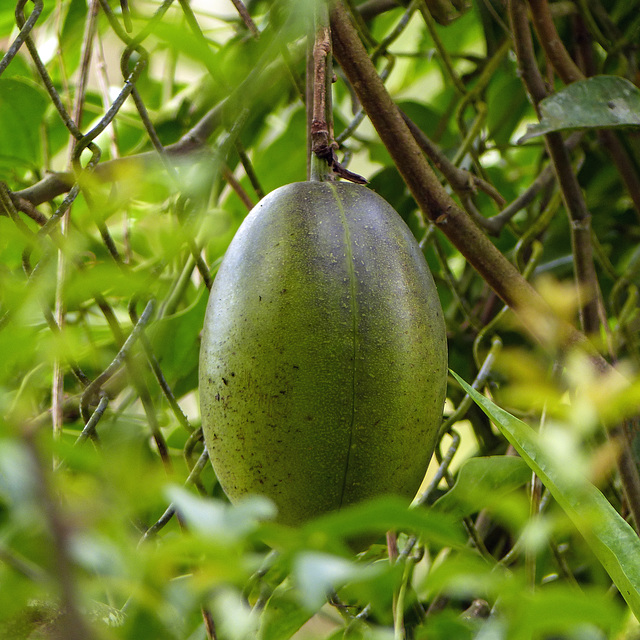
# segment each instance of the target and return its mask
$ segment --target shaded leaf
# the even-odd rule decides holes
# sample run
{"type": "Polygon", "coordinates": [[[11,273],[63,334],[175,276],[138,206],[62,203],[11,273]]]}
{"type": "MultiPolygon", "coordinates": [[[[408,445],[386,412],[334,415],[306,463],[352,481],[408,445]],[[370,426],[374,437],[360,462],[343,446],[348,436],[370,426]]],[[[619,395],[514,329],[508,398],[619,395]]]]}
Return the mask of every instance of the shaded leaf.
{"type": "Polygon", "coordinates": [[[208,297],[202,289],[193,304],[185,310],[162,318],[154,324],[149,332],[154,353],[161,365],[163,373],[168,381],[173,384],[177,381],[190,382],[192,383],[176,385],[175,393],[179,396],[194,388],[197,384],[197,372],[200,343],[200,332],[203,325],[208,297]]]}
{"type": "Polygon", "coordinates": [[[457,375],[452,372],[463,388],[478,405],[494,422],[506,438],[538,476],[581,533],[617,587],[636,617],[640,619],[640,540],[629,524],[621,517],[600,491],[585,478],[579,483],[574,474],[568,474],[556,464],[552,457],[541,447],[536,433],[526,424],[502,409],[473,389],[457,375]]]}
{"type": "Polygon", "coordinates": [[[466,517],[498,502],[507,494],[526,483],[531,477],[531,472],[528,466],[521,458],[513,456],[489,456],[491,457],[473,458],[466,461],[459,470],[455,483],[452,489],[435,502],[434,509],[453,514],[459,517],[466,517]]]}
{"type": "Polygon", "coordinates": [[[497,71],[488,87],[487,94],[487,126],[489,130],[489,135],[498,145],[505,145],[510,142],[514,131],[519,124],[524,114],[530,107],[520,79],[514,74],[511,65],[506,65],[497,71]]]}
{"type": "Polygon", "coordinates": [[[622,77],[602,75],[575,82],[546,98],[540,102],[541,121],[537,124],[529,126],[525,135],[520,138],[519,142],[554,131],[584,128],[614,128],[632,126],[640,126],[640,89],[622,77]]]}
{"type": "Polygon", "coordinates": [[[47,100],[43,91],[31,83],[17,78],[0,79],[0,162],[10,166],[17,162],[34,165],[40,162],[41,155],[40,130],[47,104],[47,100]]]}

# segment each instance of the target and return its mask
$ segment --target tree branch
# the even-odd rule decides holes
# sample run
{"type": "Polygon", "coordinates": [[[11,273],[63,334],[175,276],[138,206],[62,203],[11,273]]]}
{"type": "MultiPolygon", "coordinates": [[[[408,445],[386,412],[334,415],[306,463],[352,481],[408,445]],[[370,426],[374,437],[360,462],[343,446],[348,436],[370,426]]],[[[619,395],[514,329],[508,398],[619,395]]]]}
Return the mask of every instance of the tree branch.
{"type": "MultiPolygon", "coordinates": [[[[33,217],[33,210],[24,203],[29,203],[32,207],[51,200],[69,191],[75,180],[73,172],[61,172],[50,174],[32,186],[12,193],[11,197],[17,209],[22,211],[33,217]]],[[[165,152],[168,158],[181,158],[203,150],[209,137],[222,122],[226,100],[209,110],[179,141],[165,147],[165,152]]],[[[155,150],[138,154],[106,161],[97,165],[93,172],[94,176],[105,181],[113,181],[135,168],[143,168],[147,169],[156,166],[162,166],[161,160],[155,150]]]]}
{"type": "Polygon", "coordinates": [[[441,230],[505,303],[515,311],[532,336],[543,343],[548,342],[548,329],[554,327],[561,332],[563,345],[581,344],[590,351],[600,371],[611,370],[610,365],[588,345],[586,337],[572,326],[559,320],[528,282],[459,207],[446,191],[429,165],[378,75],[341,2],[336,2],[331,17],[334,53],[375,128],[423,213],[441,230]]]}
{"type": "MultiPolygon", "coordinates": [[[[585,78],[584,74],[568,53],[556,29],[551,11],[547,0],[529,0],[533,24],[540,42],[554,70],[566,85],[585,78]]],[[[615,165],[631,197],[638,215],[640,215],[640,177],[629,155],[614,131],[602,130],[598,134],[603,145],[607,150],[615,165]]]]}
{"type": "MultiPolygon", "coordinates": [[[[598,299],[599,287],[593,257],[591,242],[591,216],[576,176],[572,168],[568,151],[561,134],[557,132],[551,132],[545,135],[545,141],[563,197],[564,204],[570,219],[576,281],[579,300],[580,317],[583,330],[589,334],[594,334],[599,330],[598,299]]],[[[513,0],[508,4],[512,30],[521,77],[530,94],[533,105],[537,112],[539,103],[547,94],[543,79],[535,61],[530,29],[524,5],[520,0],[513,0]]],[[[563,55],[563,65],[569,66],[563,55]]],[[[558,52],[558,46],[554,45],[553,50],[558,52]]],[[[549,34],[545,30],[545,37],[550,38],[549,34]]]]}

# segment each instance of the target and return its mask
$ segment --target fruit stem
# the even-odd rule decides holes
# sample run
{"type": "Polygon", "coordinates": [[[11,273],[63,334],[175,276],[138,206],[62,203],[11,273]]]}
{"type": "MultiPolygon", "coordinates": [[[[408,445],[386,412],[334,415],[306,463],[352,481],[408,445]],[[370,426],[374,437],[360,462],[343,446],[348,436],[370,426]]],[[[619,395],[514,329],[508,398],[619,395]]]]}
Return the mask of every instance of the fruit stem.
{"type": "Polygon", "coordinates": [[[310,180],[315,181],[329,181],[334,179],[331,169],[335,153],[332,144],[332,131],[333,127],[332,118],[331,83],[333,73],[332,68],[331,41],[329,25],[329,16],[327,0],[317,1],[314,16],[314,44],[311,56],[308,81],[313,83],[312,103],[308,108],[312,109],[310,127],[310,180]]]}
{"type": "Polygon", "coordinates": [[[309,50],[307,60],[307,103],[308,143],[308,179],[312,181],[333,181],[340,178],[359,184],[367,184],[367,179],[346,169],[338,160],[336,153],[338,145],[334,140],[332,106],[333,63],[328,0],[319,0],[316,5],[314,16],[314,44],[309,50]]]}

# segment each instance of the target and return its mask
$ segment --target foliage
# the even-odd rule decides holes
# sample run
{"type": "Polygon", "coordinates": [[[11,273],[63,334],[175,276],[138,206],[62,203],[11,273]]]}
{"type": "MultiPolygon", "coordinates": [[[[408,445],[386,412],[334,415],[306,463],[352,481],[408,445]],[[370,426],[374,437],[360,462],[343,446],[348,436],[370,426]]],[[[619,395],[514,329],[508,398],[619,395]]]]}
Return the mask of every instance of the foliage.
{"type": "Polygon", "coordinates": [[[106,0],[21,1],[0,6],[0,179],[0,638],[136,639],[435,638],[638,638],[640,584],[634,516],[640,513],[638,470],[640,210],[637,1],[554,2],[525,0],[464,2],[437,0],[345,2],[381,78],[446,190],[500,252],[534,285],[558,322],[539,315],[540,307],[515,306],[521,320],[499,300],[505,270],[483,271],[485,248],[461,249],[406,185],[408,172],[361,109],[363,91],[337,63],[333,114],[339,159],[392,204],[415,234],[433,271],[447,322],[450,369],[448,401],[435,458],[412,508],[390,496],[318,518],[295,530],[276,523],[273,505],[258,497],[232,507],[222,493],[203,448],[197,396],[197,359],[207,293],[217,266],[248,209],[266,192],[307,177],[305,51],[314,2],[259,0],[233,4],[130,0],[130,15],[106,0]],[[581,327],[615,370],[589,351],[568,348],[565,322],[581,327]],[[523,328],[535,326],[536,343],[523,328]]]}

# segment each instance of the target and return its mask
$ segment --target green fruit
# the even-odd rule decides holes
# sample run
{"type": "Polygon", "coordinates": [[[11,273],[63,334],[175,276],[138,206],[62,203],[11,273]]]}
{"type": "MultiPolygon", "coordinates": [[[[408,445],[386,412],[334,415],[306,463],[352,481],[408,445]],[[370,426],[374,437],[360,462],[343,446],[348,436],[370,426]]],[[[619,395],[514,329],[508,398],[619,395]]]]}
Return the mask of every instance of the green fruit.
{"type": "Polygon", "coordinates": [[[210,293],[200,356],[200,400],[205,442],[220,484],[232,501],[249,494],[262,494],[275,501],[281,522],[295,525],[313,516],[384,493],[414,497],[432,455],[445,397],[447,361],[444,319],[433,280],[420,249],[407,226],[387,202],[367,188],[349,183],[303,182],[278,188],[250,212],[229,247],[210,293]]]}

